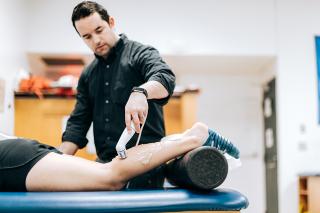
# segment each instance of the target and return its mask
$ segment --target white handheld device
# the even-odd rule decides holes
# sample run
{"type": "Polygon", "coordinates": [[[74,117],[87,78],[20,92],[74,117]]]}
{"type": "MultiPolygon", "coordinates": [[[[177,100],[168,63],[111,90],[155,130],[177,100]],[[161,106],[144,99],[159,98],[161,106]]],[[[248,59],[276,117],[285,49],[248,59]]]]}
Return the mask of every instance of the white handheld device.
{"type": "Polygon", "coordinates": [[[127,128],[125,128],[120,137],[118,141],[116,146],[116,150],[118,154],[119,157],[123,159],[127,157],[126,152],[126,145],[136,132],[134,126],[133,122],[131,122],[130,128],[131,126],[131,130],[130,134],[127,130],[127,128]]]}

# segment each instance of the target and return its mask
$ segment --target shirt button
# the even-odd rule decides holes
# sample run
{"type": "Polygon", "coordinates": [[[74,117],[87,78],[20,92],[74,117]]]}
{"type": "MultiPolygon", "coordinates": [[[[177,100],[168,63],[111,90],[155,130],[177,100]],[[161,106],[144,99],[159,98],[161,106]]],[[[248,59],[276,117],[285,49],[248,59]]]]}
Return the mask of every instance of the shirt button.
{"type": "Polygon", "coordinates": [[[109,102],[109,100],[106,100],[105,103],[108,104],[109,102]]]}
{"type": "Polygon", "coordinates": [[[108,135],[107,140],[110,141],[111,137],[110,138],[108,135]]]}
{"type": "Polygon", "coordinates": [[[109,67],[111,66],[107,65],[106,68],[109,69],[109,67]]]}
{"type": "Polygon", "coordinates": [[[109,118],[106,118],[105,121],[108,122],[109,122],[109,118]]]}
{"type": "Polygon", "coordinates": [[[109,86],[109,82],[106,82],[105,85],[108,86],[109,86]]]}

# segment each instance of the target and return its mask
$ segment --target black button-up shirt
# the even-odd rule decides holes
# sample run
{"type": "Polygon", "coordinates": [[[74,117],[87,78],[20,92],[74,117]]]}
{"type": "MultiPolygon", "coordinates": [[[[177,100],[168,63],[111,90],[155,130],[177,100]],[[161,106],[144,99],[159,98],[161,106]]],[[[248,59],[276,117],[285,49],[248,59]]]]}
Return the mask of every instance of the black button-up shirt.
{"type": "MultiPolygon", "coordinates": [[[[115,146],[121,134],[125,127],[125,106],[131,93],[131,89],[135,86],[139,86],[148,81],[158,81],[168,90],[169,96],[163,99],[153,100],[148,100],[149,107],[148,116],[141,137],[140,143],[145,143],[159,141],[165,134],[162,105],[166,104],[169,98],[172,94],[175,86],[175,76],[169,67],[162,59],[156,49],[127,39],[126,35],[120,35],[120,39],[110,52],[106,60],[96,55],[95,60],[84,70],[79,79],[77,90],[77,100],[76,105],[67,123],[67,127],[62,137],[62,141],[70,141],[82,148],[88,143],[86,135],[92,121],[93,123],[94,140],[98,157],[103,160],[109,160],[116,156],[115,146]]],[[[134,146],[137,139],[137,133],[126,146],[129,147],[134,146]]]]}

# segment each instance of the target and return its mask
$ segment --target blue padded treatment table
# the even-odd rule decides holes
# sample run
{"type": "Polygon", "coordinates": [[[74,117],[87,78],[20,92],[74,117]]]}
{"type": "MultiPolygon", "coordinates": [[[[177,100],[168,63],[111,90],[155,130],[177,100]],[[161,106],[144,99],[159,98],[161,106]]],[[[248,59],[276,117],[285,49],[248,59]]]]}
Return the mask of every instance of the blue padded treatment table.
{"type": "Polygon", "coordinates": [[[56,212],[79,213],[122,212],[164,212],[187,211],[203,211],[238,212],[248,206],[248,201],[246,197],[237,191],[228,189],[219,189],[206,192],[200,192],[183,189],[171,188],[173,189],[155,190],[139,190],[91,192],[0,192],[0,212],[28,212],[32,213],[41,212],[56,212]]]}

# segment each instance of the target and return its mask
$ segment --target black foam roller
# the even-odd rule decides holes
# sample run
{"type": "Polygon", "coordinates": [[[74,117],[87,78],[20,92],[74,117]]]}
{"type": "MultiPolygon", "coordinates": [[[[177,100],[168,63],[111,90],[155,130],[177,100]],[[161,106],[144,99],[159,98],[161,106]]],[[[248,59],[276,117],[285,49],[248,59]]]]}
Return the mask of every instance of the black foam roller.
{"type": "Polygon", "coordinates": [[[187,153],[182,157],[169,162],[166,168],[166,177],[169,183],[175,186],[186,188],[208,190],[213,189],[217,187],[223,183],[227,176],[228,172],[228,164],[226,159],[222,153],[215,148],[211,147],[200,147],[187,153]]]}

